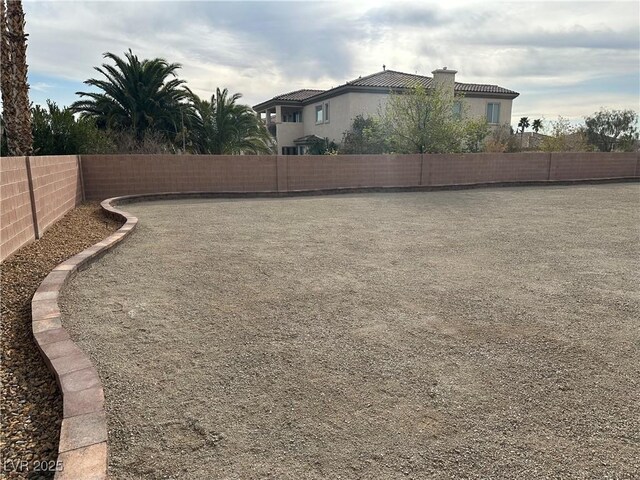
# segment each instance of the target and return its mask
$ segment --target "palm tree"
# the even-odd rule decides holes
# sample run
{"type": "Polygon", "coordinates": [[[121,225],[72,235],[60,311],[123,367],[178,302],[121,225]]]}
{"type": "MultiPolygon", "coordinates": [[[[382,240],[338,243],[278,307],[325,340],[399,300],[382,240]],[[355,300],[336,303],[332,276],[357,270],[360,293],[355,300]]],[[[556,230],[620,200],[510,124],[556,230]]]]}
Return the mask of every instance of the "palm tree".
{"type": "Polygon", "coordinates": [[[28,93],[26,53],[26,36],[24,32],[25,19],[21,1],[17,0],[10,0],[6,3],[2,0],[0,4],[0,31],[1,35],[0,50],[0,67],[2,71],[0,86],[2,92],[3,114],[4,128],[7,140],[8,151],[10,155],[22,156],[31,154],[33,149],[33,141],[31,125],[31,116],[28,93]]]}
{"type": "Polygon", "coordinates": [[[521,133],[524,133],[524,130],[530,126],[530,123],[528,117],[521,117],[520,122],[519,120],[518,126],[520,130],[521,133]]]}
{"type": "Polygon", "coordinates": [[[532,128],[535,133],[538,133],[540,129],[542,129],[543,128],[542,121],[541,119],[535,119],[532,124],[532,128]]]}
{"type": "Polygon", "coordinates": [[[116,66],[105,64],[96,68],[107,80],[89,79],[83,83],[100,89],[101,93],[87,92],[75,92],[80,96],[88,98],[73,103],[71,107],[75,112],[80,112],[83,116],[95,118],[98,127],[132,132],[139,140],[147,133],[160,133],[172,142],[181,128],[181,120],[189,93],[183,86],[185,82],[177,78],[176,72],[182,65],[175,63],[169,63],[161,58],[139,60],[130,49],[124,59],[110,52],[105,53],[103,57],[114,61],[116,66]]]}
{"type": "Polygon", "coordinates": [[[518,126],[520,130],[521,136],[521,147],[522,149],[523,139],[523,135],[526,128],[530,126],[529,120],[528,117],[521,117],[520,122],[519,120],[518,126]]]}
{"type": "Polygon", "coordinates": [[[274,144],[273,139],[263,123],[249,106],[235,103],[242,97],[241,93],[236,93],[230,96],[226,88],[222,90],[218,88],[210,101],[202,100],[196,95],[192,93],[192,102],[193,108],[189,113],[187,124],[189,128],[189,143],[194,153],[209,154],[274,154],[274,144]]]}

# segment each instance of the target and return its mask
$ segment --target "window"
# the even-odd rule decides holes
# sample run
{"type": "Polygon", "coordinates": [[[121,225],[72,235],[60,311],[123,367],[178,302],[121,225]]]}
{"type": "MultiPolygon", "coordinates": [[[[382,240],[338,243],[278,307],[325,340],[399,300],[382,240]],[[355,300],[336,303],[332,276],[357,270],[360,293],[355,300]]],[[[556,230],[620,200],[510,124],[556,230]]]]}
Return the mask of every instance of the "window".
{"type": "Polygon", "coordinates": [[[316,117],[316,124],[329,123],[329,103],[325,103],[325,104],[318,105],[315,107],[316,117]]]}
{"type": "Polygon", "coordinates": [[[452,111],[454,118],[459,119],[461,118],[462,114],[462,104],[460,101],[456,101],[453,105],[452,111]]]}
{"type": "Polygon", "coordinates": [[[498,124],[500,116],[500,103],[487,103],[487,119],[488,123],[493,124],[498,124]]]}

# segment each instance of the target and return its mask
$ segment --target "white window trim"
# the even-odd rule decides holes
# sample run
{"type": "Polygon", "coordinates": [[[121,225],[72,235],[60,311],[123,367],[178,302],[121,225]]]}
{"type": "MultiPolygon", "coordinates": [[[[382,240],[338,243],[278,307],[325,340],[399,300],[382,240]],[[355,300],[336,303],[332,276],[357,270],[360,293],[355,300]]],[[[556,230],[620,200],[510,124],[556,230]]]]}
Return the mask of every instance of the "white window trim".
{"type": "Polygon", "coordinates": [[[315,116],[315,124],[317,125],[326,124],[330,123],[330,119],[329,114],[330,116],[329,102],[326,102],[315,106],[314,112],[315,116]],[[322,121],[318,121],[318,112],[322,110],[322,121]]]}
{"type": "MultiPolygon", "coordinates": [[[[489,105],[498,105],[498,117],[496,122],[491,121],[492,119],[490,120],[487,118],[489,124],[492,125],[498,125],[500,124],[501,106],[501,102],[488,102],[486,108],[486,110],[485,117],[489,117],[488,116],[489,105]]],[[[493,109],[492,111],[492,117],[493,115],[493,109]]]]}
{"type": "Polygon", "coordinates": [[[315,121],[316,125],[319,125],[324,123],[325,115],[324,104],[319,104],[321,105],[316,105],[314,109],[315,121]],[[318,122],[318,112],[322,112],[322,120],[318,122]]]}

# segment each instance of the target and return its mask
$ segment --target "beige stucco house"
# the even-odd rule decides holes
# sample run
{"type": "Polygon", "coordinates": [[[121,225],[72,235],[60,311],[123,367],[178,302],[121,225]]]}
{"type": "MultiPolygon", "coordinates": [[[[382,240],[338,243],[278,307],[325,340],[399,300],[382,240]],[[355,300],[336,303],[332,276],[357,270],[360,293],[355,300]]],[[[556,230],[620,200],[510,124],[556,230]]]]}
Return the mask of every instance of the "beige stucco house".
{"type": "Polygon", "coordinates": [[[371,75],[359,78],[329,90],[303,89],[280,95],[252,107],[266,123],[269,130],[277,141],[278,154],[303,154],[311,140],[318,137],[340,143],[343,137],[343,133],[351,127],[353,119],[358,115],[375,116],[383,109],[391,91],[400,92],[418,84],[428,89],[440,84],[458,95],[463,95],[462,100],[465,104],[463,110],[469,115],[477,117],[485,116],[491,125],[511,124],[512,102],[520,93],[495,85],[460,83],[455,81],[456,71],[445,68],[432,71],[433,77],[405,73],[386,69],[371,75]]]}

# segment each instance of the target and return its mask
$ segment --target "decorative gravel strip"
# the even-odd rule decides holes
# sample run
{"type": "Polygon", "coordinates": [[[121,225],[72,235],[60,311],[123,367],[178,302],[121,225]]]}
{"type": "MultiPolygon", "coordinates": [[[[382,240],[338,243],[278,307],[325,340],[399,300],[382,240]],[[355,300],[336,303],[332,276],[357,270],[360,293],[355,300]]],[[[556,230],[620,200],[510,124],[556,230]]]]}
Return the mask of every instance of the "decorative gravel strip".
{"type": "Polygon", "coordinates": [[[31,300],[38,286],[56,264],[88,247],[117,230],[122,222],[105,217],[104,213],[96,201],[79,206],[70,212],[48,230],[41,239],[24,246],[0,264],[2,293],[1,298],[2,317],[0,343],[2,355],[0,373],[0,414],[2,426],[0,430],[0,443],[3,478],[51,478],[55,470],[62,412],[62,402],[60,393],[34,342],[31,321],[31,300]]]}
{"type": "Polygon", "coordinates": [[[114,247],[133,231],[138,219],[111,206],[112,198],[101,202],[102,209],[112,217],[126,220],[125,224],[115,233],[56,266],[43,281],[32,299],[32,328],[36,343],[47,365],[54,375],[62,393],[63,411],[55,479],[102,479],[107,477],[107,428],[104,407],[104,394],[101,381],[90,359],[71,339],[61,324],[58,296],[65,283],[73,277],[76,272],[95,260],[114,247]]]}

